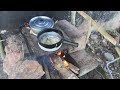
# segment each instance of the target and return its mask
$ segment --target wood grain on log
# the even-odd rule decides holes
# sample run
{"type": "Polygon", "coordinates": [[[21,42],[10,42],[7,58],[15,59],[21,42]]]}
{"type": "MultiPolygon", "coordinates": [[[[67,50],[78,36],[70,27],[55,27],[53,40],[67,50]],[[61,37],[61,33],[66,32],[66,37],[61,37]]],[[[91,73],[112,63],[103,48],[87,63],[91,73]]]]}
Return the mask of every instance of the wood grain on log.
{"type": "Polygon", "coordinates": [[[75,52],[70,54],[76,61],[80,66],[80,70],[79,77],[82,76],[96,68],[99,64],[97,60],[99,58],[96,58],[93,54],[93,56],[88,54],[88,52],[87,54],[85,50],[79,50],[81,51],[77,51],[75,52]]]}
{"type": "Polygon", "coordinates": [[[70,71],[71,69],[74,73],[79,74],[79,68],[78,68],[72,64],[70,62],[69,65],[70,71]]]}

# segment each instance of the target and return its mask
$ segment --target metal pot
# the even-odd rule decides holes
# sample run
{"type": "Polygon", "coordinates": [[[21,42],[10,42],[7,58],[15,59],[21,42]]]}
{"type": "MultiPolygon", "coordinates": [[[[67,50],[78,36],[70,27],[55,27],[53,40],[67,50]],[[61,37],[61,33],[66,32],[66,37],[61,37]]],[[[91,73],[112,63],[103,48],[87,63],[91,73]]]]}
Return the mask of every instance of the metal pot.
{"type": "Polygon", "coordinates": [[[78,47],[78,43],[72,42],[65,39],[62,32],[59,30],[51,28],[47,28],[47,29],[42,30],[44,31],[39,32],[37,36],[38,40],[38,44],[42,50],[47,51],[55,51],[59,49],[62,45],[64,43],[66,43],[76,47],[78,47]]]}
{"type": "Polygon", "coordinates": [[[33,34],[37,36],[38,33],[43,30],[47,28],[53,28],[54,24],[54,21],[50,18],[46,16],[35,16],[37,17],[33,17],[29,22],[29,25],[32,30],[33,33],[35,33],[33,34]]]}

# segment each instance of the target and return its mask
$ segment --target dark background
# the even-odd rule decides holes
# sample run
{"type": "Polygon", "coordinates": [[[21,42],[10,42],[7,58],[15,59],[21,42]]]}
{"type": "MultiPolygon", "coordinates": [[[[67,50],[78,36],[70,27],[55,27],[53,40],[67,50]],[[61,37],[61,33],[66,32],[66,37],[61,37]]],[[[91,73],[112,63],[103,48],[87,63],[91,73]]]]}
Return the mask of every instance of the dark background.
{"type": "Polygon", "coordinates": [[[0,11],[0,28],[1,30],[6,29],[16,29],[22,24],[23,24],[24,21],[30,22],[28,21],[35,16],[37,16],[44,15],[52,18],[53,17],[57,18],[58,19],[64,19],[68,20],[68,11],[0,11]]]}

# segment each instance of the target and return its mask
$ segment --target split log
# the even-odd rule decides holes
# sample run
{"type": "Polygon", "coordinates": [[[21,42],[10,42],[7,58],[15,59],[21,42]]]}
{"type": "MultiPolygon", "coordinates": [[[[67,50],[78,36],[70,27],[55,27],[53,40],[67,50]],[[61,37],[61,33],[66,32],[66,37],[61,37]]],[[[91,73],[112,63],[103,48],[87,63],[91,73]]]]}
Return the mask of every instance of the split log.
{"type": "Polygon", "coordinates": [[[70,63],[69,62],[69,66],[70,70],[77,74],[79,74],[79,70],[81,70],[79,68],[70,63]]]}
{"type": "Polygon", "coordinates": [[[89,55],[88,52],[87,54],[85,50],[79,50],[81,51],[76,51],[76,52],[69,54],[75,59],[73,60],[77,60],[76,61],[80,66],[80,68],[79,77],[84,75],[96,68],[100,63],[98,61],[102,62],[102,60],[98,58],[93,55],[89,55]]]}
{"type": "Polygon", "coordinates": [[[43,66],[45,73],[46,79],[50,79],[50,76],[48,68],[44,60],[43,61],[43,66]]]}
{"type": "MultiPolygon", "coordinates": [[[[75,61],[79,64],[80,68],[79,67],[79,72],[78,72],[78,68],[75,67],[75,69],[72,65],[72,67],[70,66],[74,73],[75,71],[77,75],[77,72],[79,76],[80,77],[95,69],[96,67],[102,63],[102,60],[92,54],[88,54],[85,50],[79,50],[81,51],[77,51],[69,54],[72,56],[70,57],[74,58],[75,61]]],[[[62,60],[61,59],[57,57],[58,58],[53,58],[54,61],[55,59],[55,68],[62,74],[67,78],[70,74],[68,74],[68,71],[70,73],[65,67],[63,64],[62,60]],[[67,73],[65,73],[66,71],[67,73]]],[[[68,63],[71,65],[73,64],[68,63]]]]}
{"type": "Polygon", "coordinates": [[[73,65],[73,63],[67,62],[69,61],[63,58],[61,58],[63,62],[65,67],[67,67],[67,69],[68,69],[75,73],[76,74],[78,74],[80,69],[76,66],[73,65]]]}
{"type": "Polygon", "coordinates": [[[54,60],[55,64],[54,65],[57,70],[62,74],[65,79],[78,79],[78,77],[73,73],[71,72],[73,71],[71,71],[65,67],[60,57],[54,57],[54,60]]]}

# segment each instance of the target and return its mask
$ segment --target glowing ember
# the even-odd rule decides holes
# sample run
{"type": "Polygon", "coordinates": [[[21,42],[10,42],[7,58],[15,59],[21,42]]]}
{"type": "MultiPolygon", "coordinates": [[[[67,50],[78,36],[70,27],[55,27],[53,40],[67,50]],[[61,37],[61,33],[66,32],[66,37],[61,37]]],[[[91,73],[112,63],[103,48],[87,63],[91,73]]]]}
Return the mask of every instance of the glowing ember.
{"type": "Polygon", "coordinates": [[[63,55],[62,54],[62,51],[60,51],[56,54],[59,56],[63,55]]]}
{"type": "Polygon", "coordinates": [[[63,60],[64,66],[68,68],[69,68],[69,63],[65,60],[63,60]]]}

